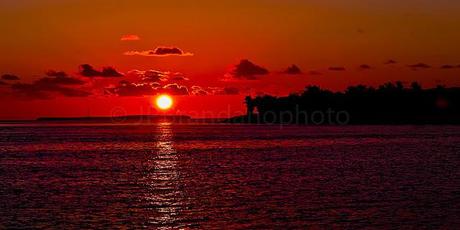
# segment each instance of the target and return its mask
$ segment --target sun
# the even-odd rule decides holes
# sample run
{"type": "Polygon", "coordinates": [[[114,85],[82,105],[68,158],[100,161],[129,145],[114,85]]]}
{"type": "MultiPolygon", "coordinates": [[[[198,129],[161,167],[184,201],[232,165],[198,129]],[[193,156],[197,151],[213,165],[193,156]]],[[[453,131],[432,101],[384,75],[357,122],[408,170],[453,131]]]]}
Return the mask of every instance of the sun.
{"type": "Polygon", "coordinates": [[[159,109],[163,110],[167,110],[171,108],[173,104],[173,99],[168,95],[161,95],[156,98],[156,104],[159,109]]]}

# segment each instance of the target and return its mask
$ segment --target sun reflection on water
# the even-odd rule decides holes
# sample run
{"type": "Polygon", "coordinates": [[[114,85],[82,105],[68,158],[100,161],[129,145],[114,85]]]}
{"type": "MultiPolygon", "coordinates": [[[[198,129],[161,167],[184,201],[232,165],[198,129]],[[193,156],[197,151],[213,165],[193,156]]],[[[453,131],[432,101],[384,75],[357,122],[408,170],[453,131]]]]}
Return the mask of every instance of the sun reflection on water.
{"type": "Polygon", "coordinates": [[[180,175],[177,167],[178,159],[177,153],[174,147],[173,138],[172,123],[159,123],[156,127],[155,151],[149,161],[149,165],[150,169],[146,179],[148,192],[145,198],[151,214],[148,219],[148,224],[153,225],[158,229],[169,229],[180,225],[179,213],[184,206],[182,193],[179,186],[180,175]]]}

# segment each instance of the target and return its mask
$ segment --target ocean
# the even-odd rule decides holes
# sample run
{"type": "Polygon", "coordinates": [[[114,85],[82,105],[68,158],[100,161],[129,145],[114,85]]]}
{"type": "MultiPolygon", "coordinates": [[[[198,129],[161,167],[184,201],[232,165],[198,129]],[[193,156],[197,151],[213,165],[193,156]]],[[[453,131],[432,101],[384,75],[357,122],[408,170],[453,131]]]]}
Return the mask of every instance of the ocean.
{"type": "Polygon", "coordinates": [[[100,228],[203,229],[373,229],[460,229],[460,126],[303,126],[212,124],[186,124],[156,123],[147,125],[133,124],[51,124],[47,125],[17,124],[0,125],[0,228],[100,228]]]}

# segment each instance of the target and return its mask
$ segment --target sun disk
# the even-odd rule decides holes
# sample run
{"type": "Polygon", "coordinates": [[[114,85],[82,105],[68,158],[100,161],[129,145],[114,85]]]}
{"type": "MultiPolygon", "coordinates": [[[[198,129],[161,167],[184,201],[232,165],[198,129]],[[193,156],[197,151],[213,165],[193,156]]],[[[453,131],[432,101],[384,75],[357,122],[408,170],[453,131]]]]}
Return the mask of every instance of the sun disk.
{"type": "Polygon", "coordinates": [[[173,104],[173,99],[168,95],[161,95],[156,98],[156,104],[158,108],[162,110],[166,110],[171,108],[173,104]]]}

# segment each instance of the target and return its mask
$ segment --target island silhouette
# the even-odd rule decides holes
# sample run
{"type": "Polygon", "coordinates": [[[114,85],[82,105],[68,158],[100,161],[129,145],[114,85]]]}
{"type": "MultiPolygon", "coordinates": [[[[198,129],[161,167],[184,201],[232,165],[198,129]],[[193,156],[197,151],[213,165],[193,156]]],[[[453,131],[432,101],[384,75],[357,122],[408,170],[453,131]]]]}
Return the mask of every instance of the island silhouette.
{"type": "Polygon", "coordinates": [[[41,117],[35,120],[38,122],[48,122],[79,123],[81,122],[86,123],[146,123],[169,122],[173,122],[177,123],[184,122],[191,122],[191,116],[179,115],[128,115],[126,116],[101,116],[89,117],[91,116],[83,117],[41,117]]]}
{"type": "Polygon", "coordinates": [[[254,98],[247,96],[245,102],[247,109],[247,115],[234,117],[224,121],[230,123],[277,123],[322,125],[365,124],[460,124],[460,88],[447,88],[440,85],[434,88],[425,89],[417,82],[412,82],[408,87],[401,81],[384,83],[376,88],[364,85],[349,86],[344,92],[334,92],[315,86],[307,86],[302,93],[294,93],[284,97],[279,97],[268,95],[258,96],[254,98]]]}

